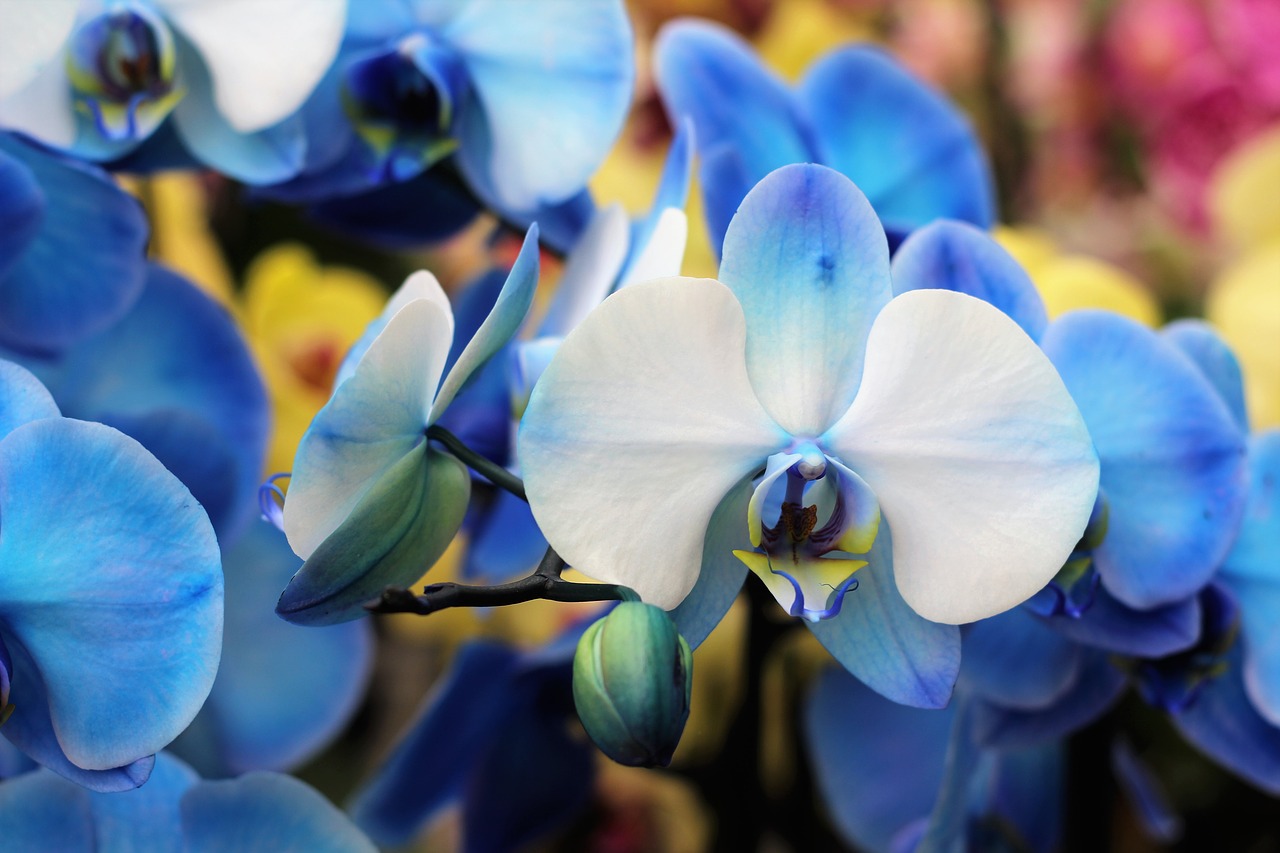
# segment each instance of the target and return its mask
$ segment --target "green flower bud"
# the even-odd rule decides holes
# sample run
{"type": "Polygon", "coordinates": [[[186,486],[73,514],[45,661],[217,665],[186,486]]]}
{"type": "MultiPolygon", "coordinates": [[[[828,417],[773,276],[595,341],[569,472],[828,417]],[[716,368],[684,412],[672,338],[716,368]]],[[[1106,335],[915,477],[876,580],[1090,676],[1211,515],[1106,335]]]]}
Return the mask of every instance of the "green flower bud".
{"type": "Polygon", "coordinates": [[[692,653],[666,612],[656,606],[626,601],[588,628],[578,644],[574,661],[573,692],[578,714],[588,734],[603,752],[618,763],[633,766],[668,766],[689,715],[692,684],[692,653]]]}

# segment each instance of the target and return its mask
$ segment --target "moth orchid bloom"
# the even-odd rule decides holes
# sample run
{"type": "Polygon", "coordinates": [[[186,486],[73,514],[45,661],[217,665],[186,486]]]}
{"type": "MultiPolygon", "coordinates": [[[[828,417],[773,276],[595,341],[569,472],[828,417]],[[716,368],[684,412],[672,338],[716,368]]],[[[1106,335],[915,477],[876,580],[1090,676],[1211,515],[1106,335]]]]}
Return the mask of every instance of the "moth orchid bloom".
{"type": "Polygon", "coordinates": [[[351,351],[339,371],[333,396],[316,416],[299,445],[283,515],[283,526],[293,551],[306,560],[280,597],[276,613],[296,624],[321,625],[353,620],[364,614],[363,606],[389,586],[411,585],[442,554],[461,525],[470,494],[470,472],[456,458],[426,441],[426,430],[439,419],[466,382],[512,338],[529,310],[538,277],[536,226],[529,231],[521,251],[489,315],[450,366],[448,362],[454,335],[454,316],[447,297],[434,276],[424,270],[409,277],[351,351]]]}
{"type": "Polygon", "coordinates": [[[0,124],[87,159],[112,162],[133,152],[169,118],[180,142],[196,160],[248,183],[278,182],[301,169],[306,146],[302,121],[292,117],[324,75],[337,53],[346,15],[346,0],[270,0],[226,2],[191,0],[86,0],[78,4],[52,0],[6,10],[5,30],[20,37],[24,30],[64,34],[56,51],[19,51],[27,61],[11,71],[18,86],[0,80],[0,124]]]}
{"type": "Polygon", "coordinates": [[[47,390],[26,369],[0,360],[0,512],[5,530],[0,541],[0,701],[6,702],[0,734],[33,759],[66,779],[97,791],[127,791],[148,780],[155,754],[186,728],[208,696],[218,666],[222,635],[223,581],[214,532],[204,511],[178,480],[134,440],[105,425],[64,418],[47,390]]]}
{"type": "Polygon", "coordinates": [[[670,278],[633,285],[609,297],[566,340],[535,388],[521,428],[519,449],[532,511],[548,540],[567,561],[589,575],[634,588],[645,601],[674,609],[694,591],[681,632],[694,643],[721,617],[743,579],[739,554],[790,614],[801,616],[842,663],[874,688],[902,702],[944,705],[958,667],[959,637],[954,625],[1002,612],[1028,598],[1054,576],[1081,536],[1097,493],[1098,461],[1080,415],[1052,366],[1029,337],[1002,313],[974,297],[944,291],[892,294],[887,239],[869,202],[847,177],[819,165],[795,165],[776,170],[747,195],[726,234],[720,281],[670,278]],[[765,515],[775,487],[783,506],[765,515]]]}

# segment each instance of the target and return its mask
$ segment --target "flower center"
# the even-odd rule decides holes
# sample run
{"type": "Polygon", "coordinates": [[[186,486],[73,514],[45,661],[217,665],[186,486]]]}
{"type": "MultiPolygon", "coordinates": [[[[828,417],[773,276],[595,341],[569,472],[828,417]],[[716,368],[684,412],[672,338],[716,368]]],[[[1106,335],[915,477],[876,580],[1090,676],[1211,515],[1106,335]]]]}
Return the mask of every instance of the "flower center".
{"type": "Polygon", "coordinates": [[[408,35],[390,48],[366,55],[352,62],[346,70],[343,92],[344,108],[371,161],[369,165],[372,180],[381,183],[407,180],[454,151],[458,145],[452,134],[457,108],[468,89],[467,73],[456,55],[447,47],[424,32],[408,35]]]}
{"type": "Polygon", "coordinates": [[[846,593],[858,587],[855,572],[868,562],[830,553],[865,554],[874,545],[881,517],[877,498],[863,480],[836,460],[828,459],[814,444],[804,443],[770,458],[763,477],[752,498],[748,521],[754,551],[737,550],[733,552],[761,579],[788,613],[814,622],[838,615],[846,593]],[[768,506],[781,492],[781,502],[776,511],[768,506]],[[777,518],[771,526],[762,523],[765,516],[777,518]]]}
{"type": "Polygon", "coordinates": [[[67,68],[76,107],[90,117],[101,136],[112,141],[136,139],[144,136],[172,110],[183,93],[175,85],[176,52],[172,33],[162,20],[144,7],[120,3],[80,26],[69,42],[67,68]]]}

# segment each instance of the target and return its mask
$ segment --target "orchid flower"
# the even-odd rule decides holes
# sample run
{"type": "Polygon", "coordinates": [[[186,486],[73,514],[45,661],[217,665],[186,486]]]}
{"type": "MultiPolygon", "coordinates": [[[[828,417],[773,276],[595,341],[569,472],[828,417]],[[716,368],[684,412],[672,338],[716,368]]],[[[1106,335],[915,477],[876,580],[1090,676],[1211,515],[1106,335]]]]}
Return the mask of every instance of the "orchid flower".
{"type": "Polygon", "coordinates": [[[720,619],[750,566],[789,613],[802,617],[842,663],[872,687],[901,702],[944,705],[959,661],[957,624],[1005,611],[1031,596],[1056,574],[1084,530],[1097,492],[1098,462],[1082,420],[1051,364],[1018,326],[980,299],[941,291],[892,294],[886,237],[868,201],[848,179],[825,167],[799,164],[775,171],[748,194],[726,233],[720,281],[671,278],[633,285],[611,296],[568,336],[535,389],[519,433],[519,451],[533,514],[553,547],[571,564],[590,576],[633,587],[643,600],[671,609],[692,598],[676,622],[693,643],[720,619]],[[775,486],[784,494],[776,520],[763,511],[775,486]]]}
{"type": "Polygon", "coordinates": [[[728,222],[749,189],[771,171],[791,163],[817,162],[830,166],[853,180],[870,200],[894,246],[910,231],[937,218],[949,217],[988,227],[995,218],[994,184],[986,158],[968,121],[945,97],[911,75],[890,56],[875,47],[853,46],[832,51],[814,63],[794,89],[768,69],[747,42],[723,25],[686,18],[665,25],[655,41],[655,79],[672,122],[690,117],[697,134],[701,184],[713,248],[719,252],[728,222]]]}
{"type": "Polygon", "coordinates": [[[214,532],[206,515],[184,486],[134,440],[107,426],[62,417],[50,394],[26,369],[0,361],[0,511],[5,523],[0,545],[0,707],[0,734],[49,770],[97,791],[125,791],[144,783],[151,771],[154,755],[187,727],[208,695],[218,666],[222,629],[223,582],[214,532]]]}
{"type": "Polygon", "coordinates": [[[107,795],[82,790],[46,771],[31,772],[0,785],[0,834],[11,849],[91,853],[106,850],[145,850],[154,853],[275,853],[287,850],[305,850],[317,853],[374,853],[376,847],[337,809],[311,787],[296,779],[275,773],[253,772],[233,780],[206,781],[180,760],[168,754],[160,754],[151,781],[139,790],[107,795]]]}
{"type": "Polygon", "coordinates": [[[439,419],[470,377],[503,347],[520,326],[530,306],[538,278],[537,229],[532,228],[492,310],[446,374],[445,368],[454,337],[454,316],[447,297],[434,276],[424,270],[409,277],[351,351],[339,370],[333,396],[316,416],[299,445],[283,515],[283,526],[294,552],[306,560],[281,596],[276,611],[290,622],[314,625],[347,621],[363,615],[362,605],[378,596],[388,586],[410,585],[442,554],[461,525],[470,494],[470,473],[458,459],[427,442],[426,430],[439,419]]]}
{"type": "Polygon", "coordinates": [[[134,152],[170,118],[178,140],[198,161],[248,183],[278,182],[295,174],[302,166],[306,145],[302,121],[292,117],[327,71],[337,52],[346,15],[347,0],[84,0],[11,4],[4,10],[0,54],[13,50],[0,74],[0,124],[87,159],[112,162],[134,152]],[[38,44],[28,48],[15,45],[37,33],[38,44]],[[58,33],[63,36],[55,49],[49,47],[58,33]]]}

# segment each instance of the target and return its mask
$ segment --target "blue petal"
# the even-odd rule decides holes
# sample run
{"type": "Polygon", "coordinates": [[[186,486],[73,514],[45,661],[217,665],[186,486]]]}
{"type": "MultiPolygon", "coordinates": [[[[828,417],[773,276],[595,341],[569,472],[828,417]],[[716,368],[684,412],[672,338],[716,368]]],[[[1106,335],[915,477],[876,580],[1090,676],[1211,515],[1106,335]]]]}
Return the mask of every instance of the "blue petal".
{"type": "Polygon", "coordinates": [[[965,631],[960,679],[963,685],[985,699],[1005,707],[1029,710],[1048,706],[1073,686],[1079,676],[1082,654],[1078,645],[1052,630],[1024,608],[1017,607],[1002,614],[972,624],[965,631]]]}
{"type": "Polygon", "coordinates": [[[190,722],[209,693],[219,659],[223,603],[221,570],[213,530],[188,491],[135,442],[108,427],[65,419],[46,419],[20,427],[0,442],[0,515],[5,521],[0,544],[0,622],[5,644],[17,664],[11,700],[17,707],[4,729],[5,735],[44,764],[48,756],[34,753],[28,741],[47,735],[50,718],[62,752],[79,767],[105,770],[133,762],[162,748],[190,722]]]}
{"type": "Polygon", "coordinates": [[[337,197],[313,204],[308,213],[321,226],[390,250],[406,250],[441,241],[458,233],[473,221],[481,209],[473,197],[460,186],[456,176],[451,180],[445,177],[445,168],[437,167],[408,181],[392,184],[358,195],[337,197]]]}
{"type": "Polygon", "coordinates": [[[1030,849],[1042,853],[1050,853],[1061,848],[1064,814],[1065,752],[1061,743],[1055,742],[1022,749],[995,751],[994,781],[990,793],[989,812],[1011,823],[1030,849]]]}
{"type": "Polygon", "coordinates": [[[1185,599],[1201,588],[1226,556],[1241,516],[1245,494],[1244,439],[1229,410],[1194,365],[1171,344],[1132,320],[1102,311],[1076,311],[1051,324],[1042,343],[1084,417],[1101,462],[1101,492],[1109,510],[1108,532],[1093,555],[1104,586],[1121,602],[1135,608],[1151,608],[1185,599]]]}
{"type": "Polygon", "coordinates": [[[984,702],[975,707],[975,735],[981,743],[1000,748],[1028,746],[1060,738],[1086,725],[1103,714],[1119,697],[1127,683],[1125,675],[1111,663],[1108,655],[1097,651],[1087,651],[1078,676],[1073,686],[1049,707],[1030,711],[1022,711],[984,702]]]}
{"type": "Polygon", "coordinates": [[[98,842],[94,849],[110,851],[181,851],[183,831],[179,806],[182,795],[199,782],[197,774],[181,761],[162,752],[156,759],[154,770],[146,784],[136,790],[105,795],[97,794],[87,797],[98,842]]]}
{"type": "Polygon", "coordinates": [[[848,410],[860,383],[867,339],[873,321],[891,297],[887,244],[881,228],[865,198],[847,178],[822,166],[792,165],[770,174],[748,193],[727,231],[719,279],[733,291],[745,314],[747,333],[747,366],[753,389],[766,409],[781,426],[795,435],[820,435],[848,410]]]}
{"type": "Polygon", "coordinates": [[[19,160],[0,149],[0,282],[4,279],[8,272],[39,233],[45,206],[45,199],[33,172],[19,160]]]}
{"type": "Polygon", "coordinates": [[[210,726],[218,750],[212,763],[197,762],[205,776],[235,775],[251,770],[288,770],[303,762],[332,740],[351,718],[361,701],[371,671],[373,647],[372,626],[365,621],[317,629],[296,628],[274,614],[273,599],[301,565],[281,532],[266,522],[256,521],[224,555],[226,602],[222,662],[209,699],[193,726],[210,726]]]}
{"type": "Polygon", "coordinates": [[[112,328],[68,350],[59,360],[24,362],[44,380],[67,416],[108,423],[131,435],[175,472],[203,505],[221,538],[230,540],[253,516],[269,427],[268,401],[248,349],[227,312],[185,279],[157,265],[148,266],[145,290],[132,311],[112,328]]]}
{"type": "Polygon", "coordinates": [[[914,232],[894,254],[892,265],[894,295],[917,289],[938,288],[969,294],[992,304],[1014,320],[1034,340],[1039,340],[1048,323],[1044,304],[1030,278],[1014,258],[984,232],[966,223],[946,220],[932,223],[914,232]]]}
{"type": "Polygon", "coordinates": [[[356,792],[349,810],[357,824],[380,844],[389,846],[407,844],[438,810],[459,795],[479,756],[511,714],[510,693],[513,676],[520,661],[519,653],[506,646],[488,642],[472,642],[461,647],[451,668],[419,712],[419,716],[372,781],[356,792]]]}
{"type": "Polygon", "coordinates": [[[960,219],[988,229],[995,219],[994,184],[989,165],[973,131],[963,114],[938,93],[913,77],[885,53],[872,47],[849,47],[829,54],[810,67],[796,94],[811,123],[819,160],[851,178],[865,193],[888,230],[908,231],[940,218],[960,219]]]}
{"type": "Polygon", "coordinates": [[[498,490],[477,528],[473,532],[464,567],[464,577],[490,583],[509,580],[529,574],[538,564],[548,546],[534,519],[527,503],[509,492],[498,490]]]}
{"type": "Polygon", "coordinates": [[[973,706],[967,697],[961,697],[953,711],[950,735],[946,746],[943,779],[937,799],[929,816],[928,828],[919,844],[925,850],[953,850],[959,853],[967,848],[966,839],[971,806],[971,790],[984,771],[983,752],[972,736],[970,721],[973,706]]]}
{"type": "Polygon", "coordinates": [[[725,616],[739,593],[748,570],[745,564],[733,554],[734,549],[746,547],[749,543],[747,525],[747,509],[753,490],[749,480],[734,488],[721,502],[711,517],[704,541],[701,569],[697,581],[688,596],[669,614],[680,633],[692,648],[697,648],[725,616]]]}
{"type": "Polygon", "coordinates": [[[502,0],[477,0],[455,6],[454,14],[440,25],[440,36],[456,50],[467,70],[474,98],[459,110],[459,167],[480,196],[497,209],[529,212],[542,204],[564,201],[580,191],[606,156],[626,117],[632,95],[634,41],[621,0],[594,3],[510,4],[502,0]]]}
{"type": "Polygon", "coordinates": [[[493,734],[491,744],[482,753],[467,784],[462,813],[464,849],[467,853],[499,853],[522,849],[577,818],[590,801],[595,771],[595,749],[588,743],[571,735],[567,725],[573,714],[568,669],[535,674],[535,690],[527,704],[493,734]]]}
{"type": "Polygon", "coordinates": [[[37,769],[38,765],[24,753],[8,741],[0,737],[0,780],[11,778],[37,769]]]}
{"type": "Polygon", "coordinates": [[[768,70],[745,41],[724,26],[686,18],[664,26],[656,42],[653,61],[656,81],[672,124],[678,127],[687,116],[695,130],[697,152],[703,163],[702,180],[713,249],[720,249],[729,220],[749,188],[775,169],[788,164],[810,162],[816,159],[792,94],[778,77],[768,70]],[[713,152],[717,158],[732,150],[733,168],[712,168],[713,152]]]}
{"type": "Polygon", "coordinates": [[[1181,831],[1181,820],[1167,801],[1167,797],[1152,772],[1141,760],[1127,740],[1120,738],[1113,742],[1111,752],[1111,768],[1116,779],[1133,808],[1146,835],[1153,840],[1166,844],[1177,841],[1181,831]]]}
{"type": "Polygon", "coordinates": [[[16,428],[31,421],[60,415],[59,409],[49,392],[39,380],[23,367],[11,362],[0,360],[0,440],[16,428]]]}
{"type": "Polygon", "coordinates": [[[1184,319],[1170,324],[1161,331],[1162,336],[1180,349],[1182,353],[1192,360],[1215,389],[1234,417],[1239,428],[1247,433],[1249,427],[1241,369],[1235,354],[1212,326],[1202,320],[1184,319]]]}
{"type": "Polygon", "coordinates": [[[1192,744],[1231,771],[1274,795],[1280,795],[1280,729],[1263,718],[1255,708],[1247,695],[1242,677],[1242,651],[1238,643],[1227,656],[1227,671],[1205,685],[1194,703],[1172,717],[1178,729],[1192,744]]]}
{"type": "Polygon", "coordinates": [[[943,780],[944,760],[954,716],[949,710],[931,711],[904,707],[884,699],[838,668],[828,668],[819,675],[804,709],[803,733],[818,787],[839,830],[847,840],[873,851],[889,851],[899,830],[930,812],[943,780]]]}
{"type": "Polygon", "coordinates": [[[208,70],[189,45],[181,44],[179,48],[180,74],[188,90],[175,109],[170,119],[179,137],[194,157],[205,166],[247,184],[259,185],[284,182],[299,173],[305,162],[306,141],[304,120],[297,114],[255,133],[244,133],[234,129],[216,106],[208,70]]]}
{"type": "Polygon", "coordinates": [[[1148,610],[1135,610],[1124,605],[1103,588],[1099,588],[1090,607],[1077,619],[1064,614],[1050,616],[1045,620],[1050,628],[1076,642],[1117,653],[1139,657],[1159,657],[1181,651],[1193,645],[1201,634],[1201,610],[1198,598],[1194,596],[1148,610]]]}
{"type": "Polygon", "coordinates": [[[20,235],[10,248],[24,242],[27,246],[5,275],[0,276],[0,343],[29,349],[48,350],[64,347],[119,320],[137,298],[143,286],[147,224],[139,204],[97,169],[41,150],[0,133],[0,154],[18,161],[37,182],[42,200],[43,218],[33,217],[27,227],[40,226],[34,237],[20,235]]]}
{"type": "Polygon", "coordinates": [[[96,853],[98,847],[88,791],[67,782],[50,771],[29,773],[0,785],[0,835],[7,849],[18,851],[56,850],[65,853],[96,853]]]}
{"type": "Polygon", "coordinates": [[[687,202],[688,190],[692,172],[693,144],[694,132],[692,122],[687,119],[678,124],[667,154],[659,184],[649,211],[632,225],[627,258],[617,276],[618,282],[625,282],[635,263],[647,246],[664,211],[668,209],[684,210],[687,202]]]}
{"type": "Polygon", "coordinates": [[[1280,611],[1280,431],[1273,430],[1252,437],[1249,450],[1250,491],[1244,518],[1238,537],[1219,574],[1219,580],[1232,591],[1240,607],[1245,678],[1248,691],[1263,716],[1280,725],[1280,644],[1275,627],[1276,614],[1280,611]]]}
{"type": "Polygon", "coordinates": [[[186,792],[181,801],[184,850],[190,853],[275,853],[287,850],[304,850],[310,853],[376,853],[376,848],[346,816],[308,785],[291,777],[273,773],[253,772],[235,780],[199,783],[186,792]]]}
{"type": "Polygon", "coordinates": [[[869,564],[857,573],[858,587],[846,594],[842,611],[833,618],[815,623],[805,623],[834,657],[850,672],[874,690],[896,702],[922,708],[940,708],[947,704],[960,667],[961,641],[959,627],[927,621],[908,606],[898,591],[893,572],[891,535],[887,525],[882,523],[875,545],[865,557],[869,564]]]}

